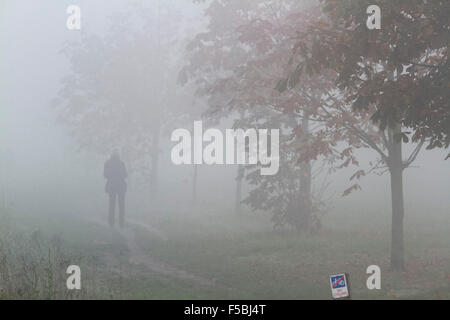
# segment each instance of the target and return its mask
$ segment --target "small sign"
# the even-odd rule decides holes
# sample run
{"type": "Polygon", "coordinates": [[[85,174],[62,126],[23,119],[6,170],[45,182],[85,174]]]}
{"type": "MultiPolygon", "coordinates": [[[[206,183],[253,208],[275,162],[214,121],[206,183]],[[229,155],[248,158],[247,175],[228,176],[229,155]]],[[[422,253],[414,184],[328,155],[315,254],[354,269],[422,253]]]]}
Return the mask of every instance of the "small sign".
{"type": "Polygon", "coordinates": [[[349,297],[349,292],[347,279],[345,274],[337,274],[339,275],[334,275],[330,276],[330,280],[332,295],[334,299],[345,298],[349,297]]]}

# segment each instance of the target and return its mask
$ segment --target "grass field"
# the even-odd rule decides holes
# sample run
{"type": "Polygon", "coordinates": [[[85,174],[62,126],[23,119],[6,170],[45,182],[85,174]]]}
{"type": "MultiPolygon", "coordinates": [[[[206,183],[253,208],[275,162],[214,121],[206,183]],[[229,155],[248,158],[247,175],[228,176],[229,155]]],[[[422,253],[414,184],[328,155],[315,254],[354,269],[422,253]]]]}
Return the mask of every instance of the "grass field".
{"type": "Polygon", "coordinates": [[[52,215],[47,219],[20,213],[2,215],[1,232],[0,286],[2,298],[59,299],[232,299],[330,299],[329,275],[344,272],[348,274],[353,299],[450,299],[450,220],[436,220],[411,217],[406,229],[406,272],[393,274],[389,270],[389,237],[388,217],[374,219],[370,212],[359,218],[360,224],[351,219],[354,213],[336,214],[324,217],[324,226],[318,235],[300,234],[288,230],[273,231],[266,217],[248,213],[240,215],[219,213],[198,209],[195,214],[189,213],[157,212],[130,219],[125,232],[110,229],[100,221],[52,215]],[[66,267],[70,264],[80,265],[82,272],[82,291],[68,291],[65,287],[66,267]],[[366,267],[372,264],[380,265],[382,273],[382,290],[368,290],[366,286],[366,267]],[[37,241],[41,244],[39,251],[34,244],[37,241]],[[347,220],[353,223],[341,223],[347,220]]]}

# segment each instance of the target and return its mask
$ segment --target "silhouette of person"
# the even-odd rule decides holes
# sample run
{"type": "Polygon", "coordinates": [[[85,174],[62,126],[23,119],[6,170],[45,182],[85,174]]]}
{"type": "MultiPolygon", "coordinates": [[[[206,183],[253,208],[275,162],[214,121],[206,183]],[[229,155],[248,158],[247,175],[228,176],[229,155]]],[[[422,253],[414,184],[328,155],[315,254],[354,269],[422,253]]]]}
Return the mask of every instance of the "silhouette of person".
{"type": "Polygon", "coordinates": [[[109,223],[111,227],[114,227],[115,221],[115,215],[116,199],[118,199],[119,209],[119,224],[122,229],[124,226],[125,204],[125,195],[127,187],[126,181],[127,175],[125,164],[121,160],[117,151],[114,151],[110,158],[105,162],[104,167],[104,176],[107,180],[105,187],[105,191],[109,196],[109,223]]]}

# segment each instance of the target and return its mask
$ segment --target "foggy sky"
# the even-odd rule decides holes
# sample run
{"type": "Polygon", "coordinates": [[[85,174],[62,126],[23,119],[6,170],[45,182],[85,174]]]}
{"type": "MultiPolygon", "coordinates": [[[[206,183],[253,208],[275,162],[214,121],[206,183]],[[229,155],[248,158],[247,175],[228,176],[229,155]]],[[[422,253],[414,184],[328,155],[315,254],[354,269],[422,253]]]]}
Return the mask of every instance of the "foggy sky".
{"type": "MultiPolygon", "coordinates": [[[[52,100],[56,97],[62,78],[70,72],[70,66],[65,56],[60,52],[66,41],[78,40],[81,33],[104,35],[109,26],[108,16],[115,11],[124,9],[131,2],[126,0],[65,1],[43,0],[36,1],[20,0],[1,0],[0,6],[0,149],[2,153],[3,183],[7,182],[17,205],[25,203],[37,194],[47,195],[62,192],[61,187],[80,196],[85,192],[98,190],[98,194],[103,196],[102,166],[105,159],[100,154],[77,152],[78,147],[68,135],[66,128],[56,122],[56,110],[51,107],[52,100]],[[82,30],[78,32],[66,30],[66,9],[69,4],[78,4],[82,11],[82,30]]],[[[412,168],[405,170],[405,203],[407,216],[410,208],[429,214],[449,214],[450,202],[450,160],[443,161],[449,150],[423,151],[418,157],[412,168]]],[[[381,177],[375,175],[365,178],[361,184],[363,190],[344,198],[340,197],[344,186],[348,184],[349,170],[344,170],[330,177],[332,184],[330,191],[337,206],[366,206],[390,213],[389,188],[389,177],[387,173],[381,177]]],[[[233,197],[233,181],[229,174],[235,170],[229,167],[204,167],[199,170],[199,197],[208,193],[208,201],[216,201],[219,205],[228,203],[227,197],[233,197]]],[[[161,160],[161,182],[167,189],[190,193],[190,183],[180,184],[191,176],[191,167],[176,168],[166,153],[161,160]]],[[[187,22],[192,21],[202,13],[202,7],[187,0],[175,0],[187,22]]],[[[371,159],[376,155],[368,149],[361,154],[362,159],[371,159]]],[[[171,147],[170,137],[164,136],[161,142],[166,148],[171,147]]],[[[51,207],[51,201],[39,202],[51,207]]]]}

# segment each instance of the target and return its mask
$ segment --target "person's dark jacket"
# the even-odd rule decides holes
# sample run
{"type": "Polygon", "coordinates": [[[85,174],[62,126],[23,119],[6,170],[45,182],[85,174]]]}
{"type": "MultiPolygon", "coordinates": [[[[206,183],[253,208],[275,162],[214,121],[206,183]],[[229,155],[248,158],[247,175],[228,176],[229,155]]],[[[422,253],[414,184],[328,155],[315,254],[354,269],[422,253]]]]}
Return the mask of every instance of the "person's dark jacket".
{"type": "Polygon", "coordinates": [[[104,169],[104,176],[107,180],[105,187],[105,192],[110,193],[115,192],[119,193],[126,192],[127,185],[125,180],[127,176],[127,172],[124,163],[118,158],[113,157],[105,162],[104,169]]]}

